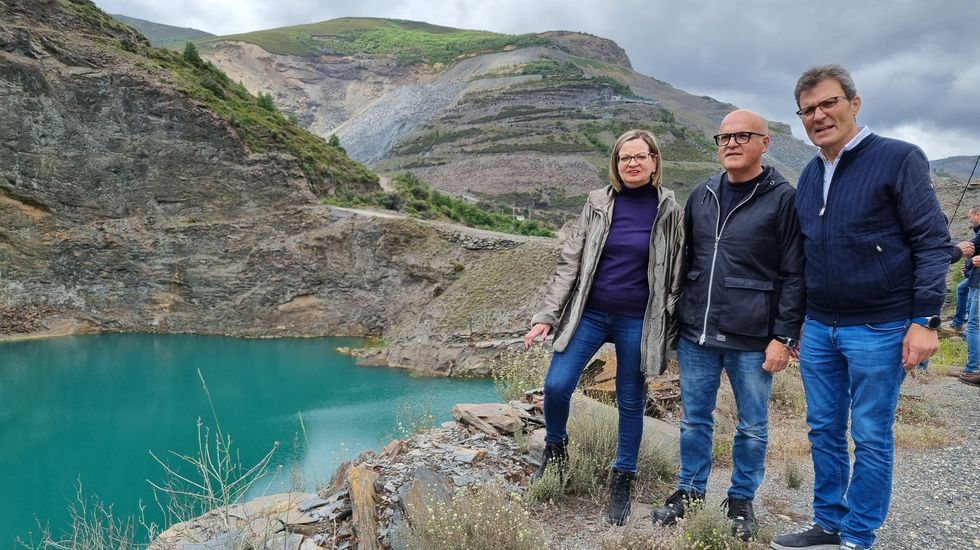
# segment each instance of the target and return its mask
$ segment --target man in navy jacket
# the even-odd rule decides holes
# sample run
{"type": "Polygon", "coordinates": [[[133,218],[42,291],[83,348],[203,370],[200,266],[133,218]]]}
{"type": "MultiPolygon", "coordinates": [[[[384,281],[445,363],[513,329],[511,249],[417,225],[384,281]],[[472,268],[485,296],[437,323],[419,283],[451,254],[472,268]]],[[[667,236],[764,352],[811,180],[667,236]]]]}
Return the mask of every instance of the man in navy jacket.
{"type": "Polygon", "coordinates": [[[939,314],[945,297],[945,278],[951,257],[949,235],[929,174],[929,164],[923,152],[914,145],[876,135],[866,126],[858,127],[855,120],[862,104],[848,70],[834,64],[810,69],[799,78],[795,92],[799,115],[812,142],[820,148],[819,154],[803,169],[797,189],[796,206],[804,239],[807,304],[799,354],[806,399],[814,473],[813,526],[803,531],[774,538],[771,547],[779,550],[809,548],[869,549],[887,514],[891,492],[894,449],[893,427],[900,386],[907,372],[938,349],[939,314]],[[848,417],[855,446],[853,472],[848,451],[848,417]]]}

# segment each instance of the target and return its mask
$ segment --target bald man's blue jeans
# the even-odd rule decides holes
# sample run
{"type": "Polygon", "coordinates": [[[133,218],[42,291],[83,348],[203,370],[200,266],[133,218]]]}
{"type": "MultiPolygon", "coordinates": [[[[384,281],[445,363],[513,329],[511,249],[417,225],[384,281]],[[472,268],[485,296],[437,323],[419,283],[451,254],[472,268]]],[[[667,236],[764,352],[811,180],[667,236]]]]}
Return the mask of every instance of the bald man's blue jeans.
{"type": "Polygon", "coordinates": [[[753,501],[757,489],[763,480],[768,439],[768,406],[772,384],[772,374],[762,369],[765,358],[765,352],[731,350],[700,345],[686,338],[680,338],[678,344],[681,394],[683,413],[680,425],[680,468],[677,481],[677,489],[705,494],[713,456],[713,413],[720,384],[722,370],[726,372],[735,397],[738,419],[732,450],[733,467],[728,497],[753,501]]]}
{"type": "Polygon", "coordinates": [[[872,547],[876,531],[883,523],[888,511],[891,493],[894,452],[893,428],[901,384],[906,374],[902,366],[902,346],[909,324],[908,320],[853,326],[830,326],[808,318],[804,323],[800,351],[800,365],[807,405],[807,419],[814,471],[814,522],[827,531],[840,532],[842,540],[857,543],[867,548],[872,547]],[[849,418],[851,435],[855,443],[853,473],[848,449],[847,431],[849,418]]]}
{"type": "Polygon", "coordinates": [[[570,402],[580,376],[590,358],[607,342],[614,342],[617,362],[616,381],[616,399],[618,411],[618,437],[617,456],[612,466],[631,473],[636,473],[639,448],[641,442],[646,395],[645,376],[641,368],[641,342],[643,323],[643,317],[609,313],[586,308],[573,336],[563,352],[554,352],[546,377],[544,391],[544,409],[546,428],[546,442],[557,443],[568,437],[566,429],[570,410],[570,402]]]}

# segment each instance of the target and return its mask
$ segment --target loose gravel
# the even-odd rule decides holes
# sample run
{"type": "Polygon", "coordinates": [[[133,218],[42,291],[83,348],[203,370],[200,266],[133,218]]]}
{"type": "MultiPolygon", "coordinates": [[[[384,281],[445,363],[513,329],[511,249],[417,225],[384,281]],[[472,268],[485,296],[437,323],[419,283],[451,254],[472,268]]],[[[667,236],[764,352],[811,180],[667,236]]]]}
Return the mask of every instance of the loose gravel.
{"type": "MultiPolygon", "coordinates": [[[[916,550],[926,548],[961,550],[980,548],[980,390],[949,377],[928,375],[906,379],[904,392],[921,397],[923,403],[944,418],[956,444],[945,448],[924,450],[900,449],[896,452],[892,500],[889,514],[873,548],[877,550],[916,550]]],[[[636,547],[672,547],[677,534],[676,528],[652,527],[649,510],[661,504],[649,495],[634,495],[633,514],[625,527],[611,527],[600,521],[604,505],[584,500],[568,499],[557,505],[539,505],[533,515],[544,524],[551,548],[572,550],[633,547],[629,543],[636,540],[647,541],[636,547]]],[[[798,469],[804,476],[798,489],[788,489],[783,468],[771,464],[756,497],[755,509],[766,538],[807,526],[812,516],[812,468],[808,457],[801,457],[798,469]]],[[[728,489],[731,469],[715,468],[709,479],[707,506],[719,506],[728,489]]],[[[769,548],[766,541],[744,544],[745,549],[769,548]]]]}

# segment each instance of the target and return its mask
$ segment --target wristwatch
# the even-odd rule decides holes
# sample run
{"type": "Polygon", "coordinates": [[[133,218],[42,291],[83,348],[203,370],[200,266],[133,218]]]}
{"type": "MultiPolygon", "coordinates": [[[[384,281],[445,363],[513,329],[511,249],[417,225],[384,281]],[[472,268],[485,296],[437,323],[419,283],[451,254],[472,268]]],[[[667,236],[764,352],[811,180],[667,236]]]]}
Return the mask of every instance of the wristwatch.
{"type": "Polygon", "coordinates": [[[916,317],[911,320],[913,323],[918,324],[927,328],[931,330],[938,330],[941,326],[941,317],[934,315],[929,317],[916,317]]]}
{"type": "Polygon", "coordinates": [[[773,339],[783,344],[787,349],[792,350],[797,346],[798,340],[795,338],[784,336],[777,336],[779,335],[773,337],[773,339]]]}

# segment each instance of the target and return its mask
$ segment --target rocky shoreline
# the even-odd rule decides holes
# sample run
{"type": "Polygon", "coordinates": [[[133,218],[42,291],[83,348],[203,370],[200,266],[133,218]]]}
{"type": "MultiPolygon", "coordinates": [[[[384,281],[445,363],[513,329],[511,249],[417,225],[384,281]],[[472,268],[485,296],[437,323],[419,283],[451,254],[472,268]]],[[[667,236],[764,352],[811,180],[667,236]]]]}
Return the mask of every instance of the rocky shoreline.
{"type": "MultiPolygon", "coordinates": [[[[487,484],[515,494],[525,494],[531,472],[538,466],[544,443],[542,395],[538,389],[511,403],[457,404],[451,412],[455,420],[405,439],[392,440],[379,454],[369,450],[339,467],[328,485],[314,493],[286,493],[263,497],[225,509],[209,511],[206,515],[169,527],[149,546],[154,550],[188,550],[200,548],[285,548],[303,550],[365,548],[406,548],[402,530],[420,510],[449,503],[457,489],[487,484]]],[[[672,424],[646,417],[644,429],[666,445],[676,445],[679,430],[672,424]]],[[[586,397],[577,398],[574,407],[584,414],[611,407],[586,397]]]]}

